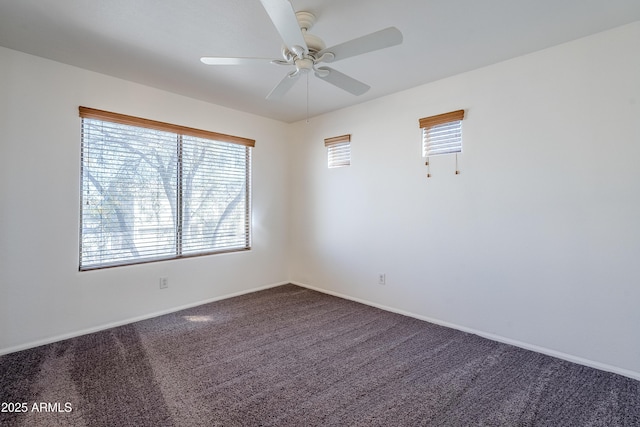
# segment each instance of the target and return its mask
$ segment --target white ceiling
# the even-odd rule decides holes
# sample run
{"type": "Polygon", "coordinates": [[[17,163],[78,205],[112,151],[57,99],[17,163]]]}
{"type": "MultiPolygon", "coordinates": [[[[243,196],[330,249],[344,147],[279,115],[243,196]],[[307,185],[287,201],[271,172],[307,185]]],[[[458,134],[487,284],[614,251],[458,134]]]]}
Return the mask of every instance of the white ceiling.
{"type": "MultiPolygon", "coordinates": [[[[235,56],[280,57],[281,39],[259,0],[0,0],[0,45],[17,50],[247,112],[288,122],[306,118],[306,82],[304,78],[280,101],[266,101],[265,97],[290,69],[271,64],[244,66],[206,66],[199,61],[200,56],[235,56]]],[[[309,117],[317,115],[501,61],[621,25],[640,20],[640,0],[291,0],[295,9],[313,12],[318,20],[310,32],[322,38],[330,46],[391,26],[397,27],[404,35],[404,44],[333,63],[332,67],[370,85],[371,89],[363,96],[354,96],[311,76],[309,80],[309,117]]]]}

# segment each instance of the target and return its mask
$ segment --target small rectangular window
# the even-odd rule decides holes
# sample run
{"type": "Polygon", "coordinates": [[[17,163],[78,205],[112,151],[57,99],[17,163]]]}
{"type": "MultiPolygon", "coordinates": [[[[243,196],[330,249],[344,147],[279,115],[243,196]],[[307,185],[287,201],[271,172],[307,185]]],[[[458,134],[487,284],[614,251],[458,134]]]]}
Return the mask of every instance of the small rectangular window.
{"type": "Polygon", "coordinates": [[[324,139],[326,148],[327,146],[328,164],[328,168],[333,168],[345,166],[349,166],[351,158],[350,134],[336,137],[324,139]]]}
{"type": "Polygon", "coordinates": [[[250,249],[251,201],[251,148],[255,144],[252,140],[86,108],[79,107],[82,119],[81,150],[80,270],[84,270],[222,252],[250,249]]]}
{"type": "Polygon", "coordinates": [[[462,120],[464,117],[464,109],[452,112],[420,119],[419,123],[423,132],[422,149],[423,157],[427,157],[444,154],[458,153],[462,153],[462,120]]]}

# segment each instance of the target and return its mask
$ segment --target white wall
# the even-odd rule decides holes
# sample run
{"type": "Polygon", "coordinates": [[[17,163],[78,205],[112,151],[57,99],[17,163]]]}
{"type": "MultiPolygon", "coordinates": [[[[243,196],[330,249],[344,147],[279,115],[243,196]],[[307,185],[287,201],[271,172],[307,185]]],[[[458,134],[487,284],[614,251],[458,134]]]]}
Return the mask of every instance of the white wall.
{"type": "Polygon", "coordinates": [[[312,119],[292,126],[292,242],[291,279],[298,283],[405,312],[640,378],[640,122],[640,22],[312,119]],[[463,123],[464,153],[459,157],[461,174],[454,175],[454,157],[432,158],[432,178],[428,179],[420,150],[419,118],[459,109],[468,111],[463,123]],[[327,170],[323,138],[352,133],[352,166],[327,170]],[[379,271],[387,274],[387,286],[376,284],[379,271]]]}
{"type": "Polygon", "coordinates": [[[6,49],[0,47],[0,353],[138,317],[214,298],[286,281],[288,273],[287,244],[288,240],[289,195],[287,169],[286,124],[235,111],[6,49]],[[257,144],[253,151],[253,250],[246,252],[211,256],[78,273],[80,122],[78,115],[79,105],[255,139],[257,144]],[[169,277],[169,289],[160,290],[158,281],[161,276],[169,277]]]}
{"type": "Polygon", "coordinates": [[[39,58],[0,48],[0,353],[194,303],[290,280],[303,284],[563,356],[640,378],[640,309],[640,221],[640,78],[640,22],[313,119],[309,122],[287,125],[39,58]],[[78,273],[79,131],[78,105],[97,108],[257,139],[254,155],[254,246],[253,251],[78,273]],[[417,118],[461,108],[468,110],[464,125],[464,154],[460,156],[461,175],[455,176],[453,157],[432,158],[432,179],[426,180],[417,118]],[[353,162],[351,167],[327,170],[323,138],[352,133],[353,162]],[[158,277],[169,276],[169,290],[158,290],[158,277]],[[387,273],[387,286],[376,285],[378,272],[387,273]]]}

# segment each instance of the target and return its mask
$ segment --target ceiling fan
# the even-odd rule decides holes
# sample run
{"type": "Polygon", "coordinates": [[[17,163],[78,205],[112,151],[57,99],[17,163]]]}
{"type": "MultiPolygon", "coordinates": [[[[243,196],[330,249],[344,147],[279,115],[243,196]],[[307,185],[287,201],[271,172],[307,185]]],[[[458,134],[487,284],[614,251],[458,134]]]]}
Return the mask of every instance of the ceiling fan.
{"type": "Polygon", "coordinates": [[[244,57],[202,57],[201,62],[208,65],[239,65],[269,62],[279,65],[295,66],[295,70],[288,73],[267,96],[266,100],[276,100],[282,98],[287,91],[293,86],[299,77],[313,71],[315,76],[354,95],[362,95],[371,87],[328,66],[320,66],[319,63],[329,63],[377,50],[401,44],[403,39],[402,33],[396,27],[391,27],[327,48],[320,38],[308,32],[315,22],[315,16],[309,12],[295,12],[290,0],[260,0],[281,37],[284,43],[282,50],[283,59],[244,57]]]}

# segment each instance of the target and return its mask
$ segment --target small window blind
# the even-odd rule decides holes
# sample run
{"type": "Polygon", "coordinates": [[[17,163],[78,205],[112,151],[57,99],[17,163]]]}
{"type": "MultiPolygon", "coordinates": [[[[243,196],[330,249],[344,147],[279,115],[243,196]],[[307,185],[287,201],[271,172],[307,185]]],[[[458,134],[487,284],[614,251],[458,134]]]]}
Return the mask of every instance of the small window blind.
{"type": "Polygon", "coordinates": [[[251,201],[251,147],[255,144],[252,140],[80,107],[82,122],[81,149],[80,270],[85,270],[206,254],[250,249],[251,201]]]}
{"type": "Polygon", "coordinates": [[[458,110],[452,112],[420,119],[419,124],[423,132],[422,149],[423,147],[423,157],[462,152],[462,121],[464,117],[464,110],[458,110]]]}
{"type": "Polygon", "coordinates": [[[351,158],[350,138],[351,134],[339,136],[325,139],[324,141],[327,148],[328,160],[328,167],[333,168],[345,166],[349,166],[351,158]]]}

